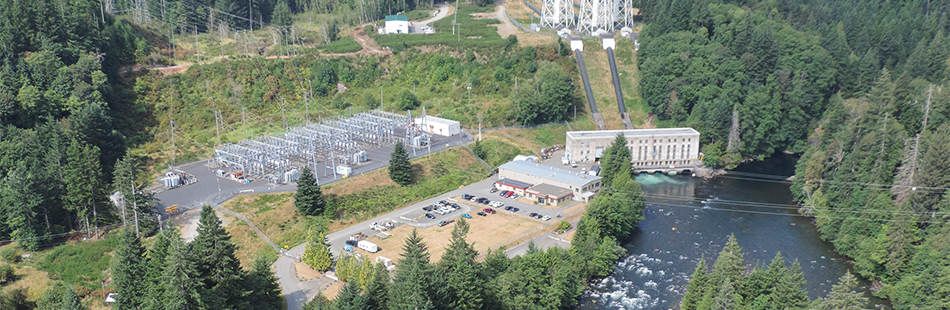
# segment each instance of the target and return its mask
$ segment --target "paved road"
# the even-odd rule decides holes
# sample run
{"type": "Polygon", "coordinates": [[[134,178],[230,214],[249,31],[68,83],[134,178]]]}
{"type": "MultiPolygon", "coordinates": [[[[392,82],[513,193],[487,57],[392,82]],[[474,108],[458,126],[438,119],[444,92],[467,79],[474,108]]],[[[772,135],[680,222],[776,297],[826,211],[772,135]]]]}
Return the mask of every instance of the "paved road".
{"type": "Polygon", "coordinates": [[[434,16],[428,19],[421,21],[417,22],[413,22],[413,33],[423,33],[422,30],[423,27],[446,17],[451,13],[454,12],[455,8],[450,6],[445,3],[440,3],[442,4],[437,4],[438,9],[438,13],[434,16]]]}

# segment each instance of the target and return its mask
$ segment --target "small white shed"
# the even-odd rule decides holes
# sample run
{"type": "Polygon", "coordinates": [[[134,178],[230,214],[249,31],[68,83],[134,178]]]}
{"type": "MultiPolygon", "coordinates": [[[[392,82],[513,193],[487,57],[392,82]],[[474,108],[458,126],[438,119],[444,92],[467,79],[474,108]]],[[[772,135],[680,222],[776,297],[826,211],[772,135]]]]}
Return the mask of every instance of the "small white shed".
{"type": "Polygon", "coordinates": [[[394,34],[401,33],[406,34],[410,32],[411,23],[408,20],[407,16],[401,15],[389,15],[385,17],[385,34],[394,34]]]}

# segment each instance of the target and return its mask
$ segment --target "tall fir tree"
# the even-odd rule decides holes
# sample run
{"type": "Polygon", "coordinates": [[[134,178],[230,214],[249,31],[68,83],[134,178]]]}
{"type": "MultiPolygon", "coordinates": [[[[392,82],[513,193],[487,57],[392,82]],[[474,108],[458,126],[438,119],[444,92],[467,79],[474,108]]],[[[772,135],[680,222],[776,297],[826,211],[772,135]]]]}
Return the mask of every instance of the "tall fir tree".
{"type": "Polygon", "coordinates": [[[162,284],[162,277],[167,261],[166,259],[169,253],[169,249],[172,239],[178,238],[176,229],[166,229],[157,235],[153,243],[152,247],[148,252],[148,258],[146,267],[147,293],[144,298],[143,309],[164,309],[165,300],[164,299],[164,287],[162,284]]]}
{"type": "Polygon", "coordinates": [[[703,255],[699,261],[691,277],[684,295],[681,302],[680,309],[683,310],[697,310],[697,304],[701,299],[705,292],[708,276],[705,258],[703,255]]]}
{"type": "Polygon", "coordinates": [[[627,141],[621,132],[618,134],[609,146],[605,149],[600,161],[601,163],[601,175],[604,185],[610,185],[617,174],[622,173],[630,174],[631,153],[627,146],[627,141]]]}
{"type": "Polygon", "coordinates": [[[237,248],[231,241],[230,236],[221,225],[221,221],[210,206],[205,205],[202,209],[197,230],[199,235],[189,245],[191,254],[196,264],[197,278],[201,283],[199,289],[203,304],[229,306],[228,308],[239,308],[246,292],[240,285],[245,275],[235,254],[237,248]]]}
{"type": "Polygon", "coordinates": [[[857,279],[848,271],[846,274],[839,278],[839,282],[833,286],[830,294],[821,300],[816,302],[811,309],[818,310],[858,310],[865,309],[868,299],[860,292],[855,291],[858,287],[857,279]]]}
{"type": "Polygon", "coordinates": [[[377,263],[373,269],[373,275],[371,281],[368,283],[366,291],[367,301],[366,305],[368,309],[387,309],[387,303],[389,295],[390,284],[392,279],[390,273],[382,263],[377,263]]]}
{"type": "Polygon", "coordinates": [[[72,288],[67,284],[59,282],[49,289],[37,303],[37,310],[86,310],[87,308],[83,304],[72,288]]]}
{"type": "Polygon", "coordinates": [[[403,249],[402,257],[398,263],[399,267],[396,272],[390,293],[390,299],[388,303],[388,310],[417,310],[434,309],[431,291],[432,267],[429,263],[429,255],[427,246],[415,228],[406,239],[403,249]]]}
{"type": "Polygon", "coordinates": [[[295,200],[294,202],[295,206],[302,214],[314,216],[323,214],[326,207],[326,200],[322,192],[320,187],[316,182],[314,175],[309,167],[304,167],[301,172],[300,178],[297,181],[297,191],[294,196],[295,200]]]}
{"type": "Polygon", "coordinates": [[[142,307],[144,303],[144,299],[147,289],[147,282],[142,280],[146,277],[146,252],[140,240],[130,228],[123,229],[123,231],[115,251],[115,255],[112,264],[113,285],[117,294],[115,308],[120,310],[129,309],[138,309],[142,307]]]}
{"type": "Polygon", "coordinates": [[[73,139],[67,149],[67,160],[64,169],[64,175],[66,187],[66,209],[78,217],[79,227],[83,227],[89,237],[90,230],[97,227],[97,212],[96,208],[97,198],[100,194],[98,191],[101,183],[101,170],[99,166],[99,152],[97,147],[88,145],[77,139],[73,139]]]}
{"type": "Polygon", "coordinates": [[[189,254],[190,250],[188,245],[176,234],[169,240],[168,253],[165,259],[165,264],[162,274],[161,279],[163,306],[154,309],[177,310],[185,310],[198,309],[201,301],[198,291],[198,289],[201,284],[196,277],[197,272],[193,257],[189,254]]]}
{"type": "Polygon", "coordinates": [[[329,245],[326,240],[325,233],[321,230],[316,233],[309,229],[308,233],[306,247],[303,254],[303,262],[318,271],[324,271],[329,270],[333,263],[332,254],[329,250],[329,245]]]}
{"type": "Polygon", "coordinates": [[[361,292],[360,285],[355,281],[347,281],[336,300],[333,308],[336,310],[362,310],[367,309],[367,296],[361,292]]]}
{"type": "Polygon", "coordinates": [[[408,153],[402,142],[397,142],[391,155],[389,170],[389,176],[394,182],[402,186],[406,186],[412,184],[413,180],[412,176],[411,165],[408,153]]]}
{"type": "Polygon", "coordinates": [[[483,305],[483,298],[484,284],[478,276],[478,268],[474,258],[479,254],[472,245],[466,241],[465,237],[471,227],[465,219],[459,219],[451,234],[452,238],[439,263],[439,268],[446,281],[446,289],[449,295],[445,297],[449,308],[453,309],[468,310],[481,309],[483,305]]]}
{"type": "Polygon", "coordinates": [[[244,287],[252,292],[246,297],[247,301],[247,305],[253,309],[278,309],[282,303],[282,293],[274,273],[271,269],[271,265],[265,257],[258,257],[254,262],[251,270],[245,279],[245,283],[244,287]]]}

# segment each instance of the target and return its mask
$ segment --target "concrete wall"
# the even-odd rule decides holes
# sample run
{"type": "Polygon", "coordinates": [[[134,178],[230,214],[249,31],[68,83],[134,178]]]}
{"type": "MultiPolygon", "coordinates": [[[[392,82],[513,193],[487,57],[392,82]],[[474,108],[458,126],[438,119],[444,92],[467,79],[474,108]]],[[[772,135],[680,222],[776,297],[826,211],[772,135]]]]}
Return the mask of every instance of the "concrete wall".
{"type": "Polygon", "coordinates": [[[409,33],[409,21],[385,21],[385,32],[388,34],[402,33],[404,34],[409,33]]]}

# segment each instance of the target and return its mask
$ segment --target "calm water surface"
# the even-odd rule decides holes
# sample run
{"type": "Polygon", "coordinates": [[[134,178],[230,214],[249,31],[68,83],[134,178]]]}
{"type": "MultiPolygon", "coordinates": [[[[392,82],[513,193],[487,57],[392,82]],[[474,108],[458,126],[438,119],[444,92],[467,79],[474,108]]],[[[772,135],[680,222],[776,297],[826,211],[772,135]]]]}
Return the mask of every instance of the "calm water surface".
{"type": "MultiPolygon", "coordinates": [[[[647,198],[646,219],[640,223],[638,231],[625,246],[628,256],[616,264],[617,269],[609,276],[593,283],[581,299],[579,309],[677,309],[689,279],[700,257],[704,255],[710,268],[730,234],[734,234],[743,250],[747,264],[767,266],[778,251],[790,263],[796,259],[801,263],[810,299],[825,296],[841,275],[851,268],[851,264],[843,257],[835,253],[831,244],[820,239],[811,219],[798,216],[789,188],[789,182],[782,179],[793,174],[794,158],[778,154],[771,160],[741,166],[736,173],[709,179],[675,176],[641,174],[635,179],[640,183],[647,198]]],[[[871,299],[875,307],[886,308],[884,300],[871,299]]],[[[867,290],[866,282],[861,289],[867,290]]]]}

